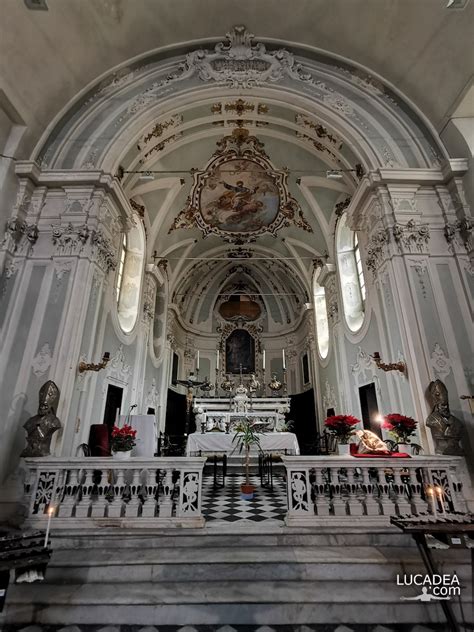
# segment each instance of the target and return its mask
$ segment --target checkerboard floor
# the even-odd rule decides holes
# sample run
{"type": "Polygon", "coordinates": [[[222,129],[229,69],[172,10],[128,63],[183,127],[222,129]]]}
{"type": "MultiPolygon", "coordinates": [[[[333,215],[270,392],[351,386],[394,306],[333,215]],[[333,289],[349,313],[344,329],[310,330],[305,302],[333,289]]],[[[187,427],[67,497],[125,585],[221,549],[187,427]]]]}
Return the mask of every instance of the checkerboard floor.
{"type": "Polygon", "coordinates": [[[240,490],[240,485],[245,482],[245,476],[236,474],[231,474],[226,477],[225,487],[213,487],[213,476],[205,476],[203,480],[203,514],[207,522],[214,521],[236,522],[242,520],[248,520],[256,523],[264,521],[277,521],[280,525],[285,516],[287,509],[286,484],[282,477],[273,475],[273,489],[262,487],[258,476],[251,476],[250,481],[256,488],[253,500],[242,500],[240,490]]]}

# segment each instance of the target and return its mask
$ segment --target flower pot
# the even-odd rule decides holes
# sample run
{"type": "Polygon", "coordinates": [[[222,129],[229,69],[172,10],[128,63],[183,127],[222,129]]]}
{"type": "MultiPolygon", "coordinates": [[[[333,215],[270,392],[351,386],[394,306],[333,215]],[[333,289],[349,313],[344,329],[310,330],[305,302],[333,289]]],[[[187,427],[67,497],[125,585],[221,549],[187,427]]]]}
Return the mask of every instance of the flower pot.
{"type": "Polygon", "coordinates": [[[398,452],[401,453],[405,453],[411,455],[412,453],[412,451],[411,444],[407,443],[398,443],[398,452]]]}
{"type": "Polygon", "coordinates": [[[112,457],[115,461],[116,460],[122,461],[129,460],[131,455],[131,450],[127,450],[129,451],[113,451],[112,453],[112,457]]]}
{"type": "Polygon", "coordinates": [[[240,488],[241,490],[241,498],[245,500],[249,500],[253,499],[254,494],[255,490],[255,486],[250,484],[249,485],[245,484],[241,484],[240,488]]]}
{"type": "Polygon", "coordinates": [[[338,455],[341,456],[350,456],[350,445],[349,443],[345,444],[338,443],[338,455]]]}

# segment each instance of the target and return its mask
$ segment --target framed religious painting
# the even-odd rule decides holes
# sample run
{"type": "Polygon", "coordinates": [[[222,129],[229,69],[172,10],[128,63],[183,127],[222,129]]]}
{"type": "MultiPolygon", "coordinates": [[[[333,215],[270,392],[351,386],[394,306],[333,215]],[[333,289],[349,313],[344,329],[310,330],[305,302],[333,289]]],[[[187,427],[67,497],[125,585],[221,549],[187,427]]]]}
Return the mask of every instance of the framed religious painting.
{"type": "Polygon", "coordinates": [[[255,341],[248,331],[241,329],[235,329],[227,338],[225,344],[225,369],[226,373],[235,374],[239,374],[241,370],[243,374],[249,374],[255,372],[255,341]]]}

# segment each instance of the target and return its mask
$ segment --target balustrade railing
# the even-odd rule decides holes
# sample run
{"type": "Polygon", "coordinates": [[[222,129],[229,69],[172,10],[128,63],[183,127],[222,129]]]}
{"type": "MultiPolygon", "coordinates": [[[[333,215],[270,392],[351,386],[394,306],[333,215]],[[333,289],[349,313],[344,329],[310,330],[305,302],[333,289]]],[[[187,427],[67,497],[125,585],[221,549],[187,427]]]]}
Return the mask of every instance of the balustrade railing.
{"type": "Polygon", "coordinates": [[[120,461],[109,458],[73,458],[50,457],[46,458],[28,458],[24,459],[27,470],[25,485],[25,491],[28,508],[27,522],[33,526],[42,525],[51,513],[54,518],[54,528],[71,528],[87,526],[93,524],[130,527],[171,526],[181,526],[198,527],[203,526],[205,521],[201,513],[202,479],[205,458],[164,457],[151,459],[133,458],[128,461],[120,461]]]}
{"type": "Polygon", "coordinates": [[[342,457],[282,457],[287,473],[288,509],[286,521],[288,525],[305,525],[331,523],[356,517],[368,522],[388,523],[391,515],[422,514],[432,515],[434,519],[450,513],[466,511],[466,502],[463,495],[460,468],[464,461],[459,457],[436,456],[431,457],[397,458],[373,458],[361,459],[342,457]]]}

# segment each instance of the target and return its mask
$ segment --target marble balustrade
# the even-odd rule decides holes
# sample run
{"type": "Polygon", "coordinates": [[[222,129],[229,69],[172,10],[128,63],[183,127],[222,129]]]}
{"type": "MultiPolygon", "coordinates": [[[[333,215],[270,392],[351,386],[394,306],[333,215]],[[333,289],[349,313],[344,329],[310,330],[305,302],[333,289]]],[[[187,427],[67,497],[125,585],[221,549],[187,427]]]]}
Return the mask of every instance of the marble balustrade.
{"type": "Polygon", "coordinates": [[[288,509],[286,523],[290,526],[319,524],[359,520],[363,522],[388,523],[391,515],[401,515],[426,513],[435,518],[449,513],[466,511],[466,503],[463,493],[464,460],[460,457],[452,457],[435,455],[400,459],[386,458],[359,459],[351,457],[292,457],[288,456],[282,457],[287,473],[288,509]]]}
{"type": "Polygon", "coordinates": [[[55,528],[80,528],[94,525],[136,527],[164,526],[169,527],[178,526],[201,527],[205,522],[201,512],[202,488],[202,477],[205,458],[167,457],[149,459],[137,457],[126,461],[115,460],[111,458],[54,457],[24,459],[25,473],[25,498],[27,506],[27,525],[34,527],[44,527],[51,509],[55,528]]]}

